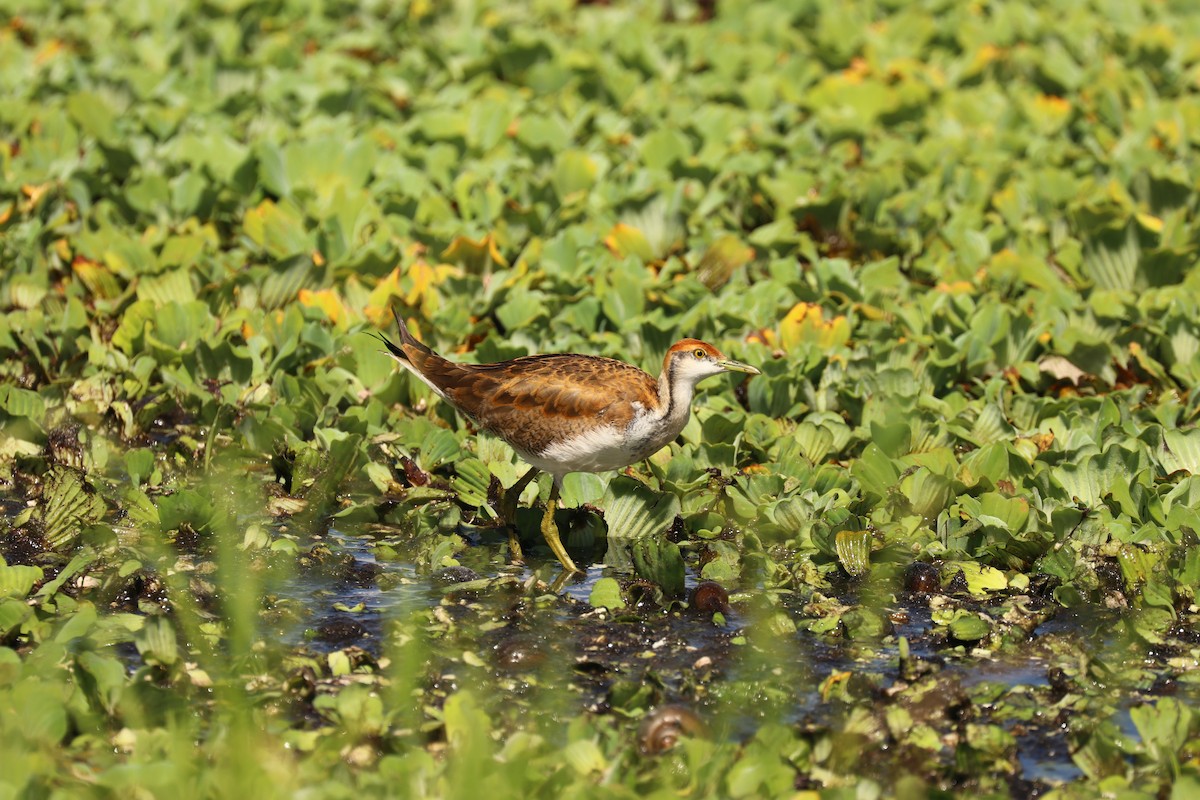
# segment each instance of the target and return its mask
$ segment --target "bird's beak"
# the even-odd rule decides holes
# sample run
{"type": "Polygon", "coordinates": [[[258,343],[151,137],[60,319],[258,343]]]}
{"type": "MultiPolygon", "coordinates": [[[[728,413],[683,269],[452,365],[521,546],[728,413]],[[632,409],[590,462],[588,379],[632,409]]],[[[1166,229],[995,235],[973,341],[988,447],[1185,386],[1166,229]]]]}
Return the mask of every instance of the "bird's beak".
{"type": "Polygon", "coordinates": [[[720,367],[727,371],[740,372],[747,373],[751,375],[756,375],[761,374],[760,370],[755,367],[729,359],[725,359],[717,362],[720,367]]]}

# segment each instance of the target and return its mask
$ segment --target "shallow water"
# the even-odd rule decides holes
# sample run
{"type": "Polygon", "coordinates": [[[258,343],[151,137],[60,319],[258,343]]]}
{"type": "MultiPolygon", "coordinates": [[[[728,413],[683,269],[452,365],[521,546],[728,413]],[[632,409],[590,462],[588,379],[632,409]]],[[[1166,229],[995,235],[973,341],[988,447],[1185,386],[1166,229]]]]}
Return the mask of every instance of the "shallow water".
{"type": "MultiPolygon", "coordinates": [[[[765,720],[774,720],[803,728],[815,726],[836,730],[844,723],[850,706],[837,700],[836,683],[850,676],[867,676],[882,692],[901,683],[899,636],[908,639],[910,658],[928,662],[947,703],[961,703],[977,690],[998,696],[1002,705],[977,707],[971,712],[981,722],[993,719],[1014,731],[1017,780],[1051,786],[1081,778],[1061,725],[1037,715],[1025,723],[1005,722],[1005,716],[1037,704],[1036,694],[1052,691],[1049,673],[1062,659],[1062,652],[1106,653],[1117,646],[1113,613],[1101,608],[1061,609],[1036,628],[1025,643],[988,654],[948,648],[933,620],[928,596],[900,594],[888,609],[895,621],[893,632],[881,641],[859,642],[798,631],[761,648],[741,644],[761,635],[761,614],[739,605],[715,623],[710,616],[685,611],[665,613],[653,608],[626,609],[628,613],[598,614],[587,604],[597,580],[605,576],[626,577],[609,567],[593,563],[582,576],[568,578],[557,593],[561,600],[542,616],[522,618],[478,639],[492,652],[513,642],[553,656],[556,663],[571,667],[583,709],[608,712],[614,681],[652,679],[664,700],[682,699],[705,710],[725,736],[747,740],[765,720]],[[787,685],[787,692],[757,696],[741,704],[705,687],[713,680],[731,685],[787,685]],[[697,689],[694,674],[701,663],[705,676],[697,689]]],[[[389,620],[442,604],[454,585],[402,561],[376,561],[372,548],[374,537],[332,529],[322,540],[337,555],[353,559],[346,580],[320,570],[296,572],[279,593],[303,606],[307,612],[284,636],[285,643],[323,654],[352,644],[378,656],[384,647],[389,620]]],[[[464,554],[482,577],[507,576],[512,589],[547,573],[545,562],[531,560],[531,566],[514,567],[475,558],[484,547],[464,554]]],[[[472,602],[503,616],[501,607],[518,594],[489,601],[488,591],[471,591],[472,602]]],[[[1135,700],[1125,703],[1114,720],[1128,736],[1138,739],[1127,709],[1135,700]]],[[[695,575],[687,575],[688,589],[698,582],[695,575]]]]}

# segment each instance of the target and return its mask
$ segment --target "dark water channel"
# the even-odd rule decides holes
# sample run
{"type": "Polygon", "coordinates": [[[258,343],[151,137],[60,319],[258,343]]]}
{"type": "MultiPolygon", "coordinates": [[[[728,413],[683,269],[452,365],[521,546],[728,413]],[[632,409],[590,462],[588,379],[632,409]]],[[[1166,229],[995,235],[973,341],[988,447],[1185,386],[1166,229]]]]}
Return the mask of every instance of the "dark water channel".
{"type": "MultiPolygon", "coordinates": [[[[517,641],[540,635],[553,659],[572,664],[583,710],[609,712],[616,680],[653,681],[663,702],[680,701],[721,716],[720,732],[734,738],[749,738],[764,721],[838,730],[853,704],[837,700],[837,685],[865,675],[880,698],[902,683],[900,637],[907,640],[909,657],[929,665],[949,704],[984,694],[998,698],[995,706],[982,705],[972,712],[977,719],[998,721],[1014,735],[1020,781],[1039,790],[1083,777],[1071,756],[1065,731],[1070,719],[1041,714],[1044,696],[1053,695],[1061,663],[1072,653],[1098,653],[1114,649],[1114,614],[1101,609],[1058,610],[1021,644],[989,654],[949,648],[934,622],[929,596],[902,594],[894,596],[892,633],[881,641],[859,642],[797,630],[765,634],[759,629],[770,623],[761,612],[735,600],[724,617],[643,607],[606,615],[587,604],[596,581],[607,575],[627,579],[602,566],[591,566],[585,574],[557,587],[557,598],[535,627],[508,624],[517,641]],[[718,690],[703,689],[713,682],[734,686],[760,686],[763,693],[742,703],[718,690]],[[1027,712],[1025,717],[1005,717],[1011,707],[1027,712]],[[746,642],[768,642],[765,651],[746,642]],[[770,686],[788,687],[772,694],[770,686]]],[[[278,593],[306,610],[284,637],[285,643],[321,654],[352,645],[378,656],[385,649],[389,621],[443,604],[455,575],[421,573],[409,562],[375,560],[372,537],[332,530],[322,539],[335,569],[301,569],[278,593]]],[[[493,560],[462,571],[465,578],[504,576],[513,597],[536,576],[530,568],[502,566],[493,560]]],[[[1138,738],[1127,711],[1137,697],[1120,702],[1114,721],[1129,737],[1138,738]]],[[[504,630],[479,637],[496,652],[506,646],[504,630]]],[[[489,589],[474,594],[486,606],[489,589]]],[[[1194,690],[1179,691],[1195,701],[1194,690]]],[[[484,548],[470,548],[478,558],[484,548]]]]}

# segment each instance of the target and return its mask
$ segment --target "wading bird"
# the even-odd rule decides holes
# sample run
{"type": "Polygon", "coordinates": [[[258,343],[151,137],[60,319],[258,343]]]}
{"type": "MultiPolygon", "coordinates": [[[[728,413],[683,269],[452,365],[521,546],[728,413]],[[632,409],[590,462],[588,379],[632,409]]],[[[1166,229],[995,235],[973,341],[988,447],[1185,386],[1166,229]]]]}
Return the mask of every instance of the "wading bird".
{"type": "Polygon", "coordinates": [[[677,437],[688,420],[696,384],[707,377],[727,372],[760,374],[757,368],[729,359],[711,345],[695,339],[684,339],[669,347],[657,380],[639,368],[610,358],[579,354],[533,355],[491,364],[465,364],[448,361],[417,340],[393,309],[400,335],[399,345],[380,335],[391,357],[430,387],[434,392],[482,429],[506,441],[531,468],[507,491],[499,510],[508,527],[513,559],[522,558],[514,520],[519,495],[540,469],[552,475],[553,484],[540,530],[550,548],[566,570],[580,572],[564,548],[553,516],[564,475],[573,472],[598,472],[623,468],[649,457],[677,437]]]}

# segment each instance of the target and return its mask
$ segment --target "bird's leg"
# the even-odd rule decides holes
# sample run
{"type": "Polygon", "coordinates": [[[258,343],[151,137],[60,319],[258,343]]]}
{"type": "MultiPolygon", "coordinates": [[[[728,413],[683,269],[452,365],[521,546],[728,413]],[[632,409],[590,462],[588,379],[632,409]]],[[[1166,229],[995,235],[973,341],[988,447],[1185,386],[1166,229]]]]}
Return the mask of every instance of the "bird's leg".
{"type": "Polygon", "coordinates": [[[520,564],[524,561],[523,556],[523,552],[520,544],[518,532],[515,525],[510,525],[508,534],[510,549],[510,557],[512,562],[516,564],[520,564]]]}
{"type": "Polygon", "coordinates": [[[502,519],[509,528],[510,555],[514,561],[521,561],[523,557],[516,521],[516,514],[520,496],[525,488],[538,472],[537,468],[530,468],[514,485],[507,490],[500,504],[499,512],[502,519]]]}
{"type": "Polygon", "coordinates": [[[515,526],[516,514],[520,496],[526,487],[538,472],[537,467],[531,467],[525,474],[520,477],[516,483],[506,491],[500,505],[499,512],[502,520],[507,524],[515,526]]]}
{"type": "Polygon", "coordinates": [[[541,533],[552,551],[566,570],[572,572],[581,572],[570,557],[561,541],[559,531],[554,519],[555,508],[559,498],[560,488],[556,479],[552,486],[551,492],[547,502],[546,511],[541,524],[541,533]]]}

